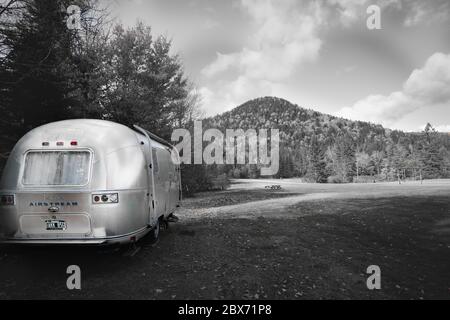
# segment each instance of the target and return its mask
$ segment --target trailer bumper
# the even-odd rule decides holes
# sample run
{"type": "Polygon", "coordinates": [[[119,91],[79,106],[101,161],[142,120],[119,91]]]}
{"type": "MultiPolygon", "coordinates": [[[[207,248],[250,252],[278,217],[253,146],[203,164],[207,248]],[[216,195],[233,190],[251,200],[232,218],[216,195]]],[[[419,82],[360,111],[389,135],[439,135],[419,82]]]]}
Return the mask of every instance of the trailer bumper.
{"type": "Polygon", "coordinates": [[[136,242],[142,238],[151,230],[149,227],[146,227],[131,233],[123,235],[111,237],[99,238],[8,238],[0,240],[0,244],[11,245],[64,245],[106,245],[125,244],[129,243],[136,242]]]}

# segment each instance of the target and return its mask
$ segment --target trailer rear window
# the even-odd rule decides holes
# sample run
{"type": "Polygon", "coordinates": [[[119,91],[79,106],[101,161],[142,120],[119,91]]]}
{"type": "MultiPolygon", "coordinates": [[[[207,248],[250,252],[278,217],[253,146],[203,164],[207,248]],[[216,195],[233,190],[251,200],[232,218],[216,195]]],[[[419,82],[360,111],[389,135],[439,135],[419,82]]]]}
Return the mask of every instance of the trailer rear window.
{"type": "Polygon", "coordinates": [[[91,153],[87,151],[49,151],[47,152],[29,152],[26,156],[23,180],[23,185],[48,186],[78,186],[87,185],[89,178],[89,171],[91,159],[91,153]]]}

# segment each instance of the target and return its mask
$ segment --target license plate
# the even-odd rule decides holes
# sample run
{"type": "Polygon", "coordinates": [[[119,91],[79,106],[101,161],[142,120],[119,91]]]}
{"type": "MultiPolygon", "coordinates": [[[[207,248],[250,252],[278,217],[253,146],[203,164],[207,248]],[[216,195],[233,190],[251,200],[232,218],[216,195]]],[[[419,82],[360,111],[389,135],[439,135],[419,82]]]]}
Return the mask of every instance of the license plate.
{"type": "Polygon", "coordinates": [[[50,231],[63,231],[67,229],[67,225],[65,221],[61,220],[47,220],[45,221],[46,225],[46,229],[50,231]]]}

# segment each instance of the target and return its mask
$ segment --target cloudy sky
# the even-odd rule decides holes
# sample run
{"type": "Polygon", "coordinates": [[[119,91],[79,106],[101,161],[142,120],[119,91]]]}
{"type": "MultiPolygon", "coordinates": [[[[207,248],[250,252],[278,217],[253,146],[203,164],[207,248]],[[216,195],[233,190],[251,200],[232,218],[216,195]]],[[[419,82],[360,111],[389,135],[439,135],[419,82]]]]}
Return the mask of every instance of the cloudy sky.
{"type": "Polygon", "coordinates": [[[208,116],[232,109],[250,99],[262,96],[278,96],[304,107],[348,118],[380,123],[391,128],[415,131],[430,122],[442,131],[450,131],[450,0],[264,0],[115,0],[110,6],[117,19],[129,27],[139,21],[151,25],[155,34],[164,34],[173,39],[174,49],[182,58],[186,71],[202,96],[203,108],[208,116]],[[367,29],[368,7],[374,4],[381,8],[381,30],[367,29]]]}

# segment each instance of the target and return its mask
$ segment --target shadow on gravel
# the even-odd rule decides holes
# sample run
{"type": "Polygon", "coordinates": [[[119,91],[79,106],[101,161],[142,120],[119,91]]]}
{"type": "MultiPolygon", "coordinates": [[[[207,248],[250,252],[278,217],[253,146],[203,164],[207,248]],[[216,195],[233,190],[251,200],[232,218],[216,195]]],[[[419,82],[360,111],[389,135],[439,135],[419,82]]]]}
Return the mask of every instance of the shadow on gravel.
{"type": "Polygon", "coordinates": [[[161,233],[160,242],[153,244],[146,238],[138,244],[139,250],[127,256],[128,248],[48,247],[0,248],[0,299],[73,299],[210,299],[450,299],[450,234],[436,231],[449,227],[450,197],[442,197],[407,197],[368,199],[346,199],[320,200],[300,203],[287,209],[300,212],[299,216],[288,220],[279,218],[235,219],[214,218],[191,221],[181,221],[161,233]],[[382,276],[382,291],[369,291],[366,286],[367,266],[380,265],[382,276]],[[79,265],[82,273],[82,291],[69,291],[66,287],[68,265],[79,265]]]}

